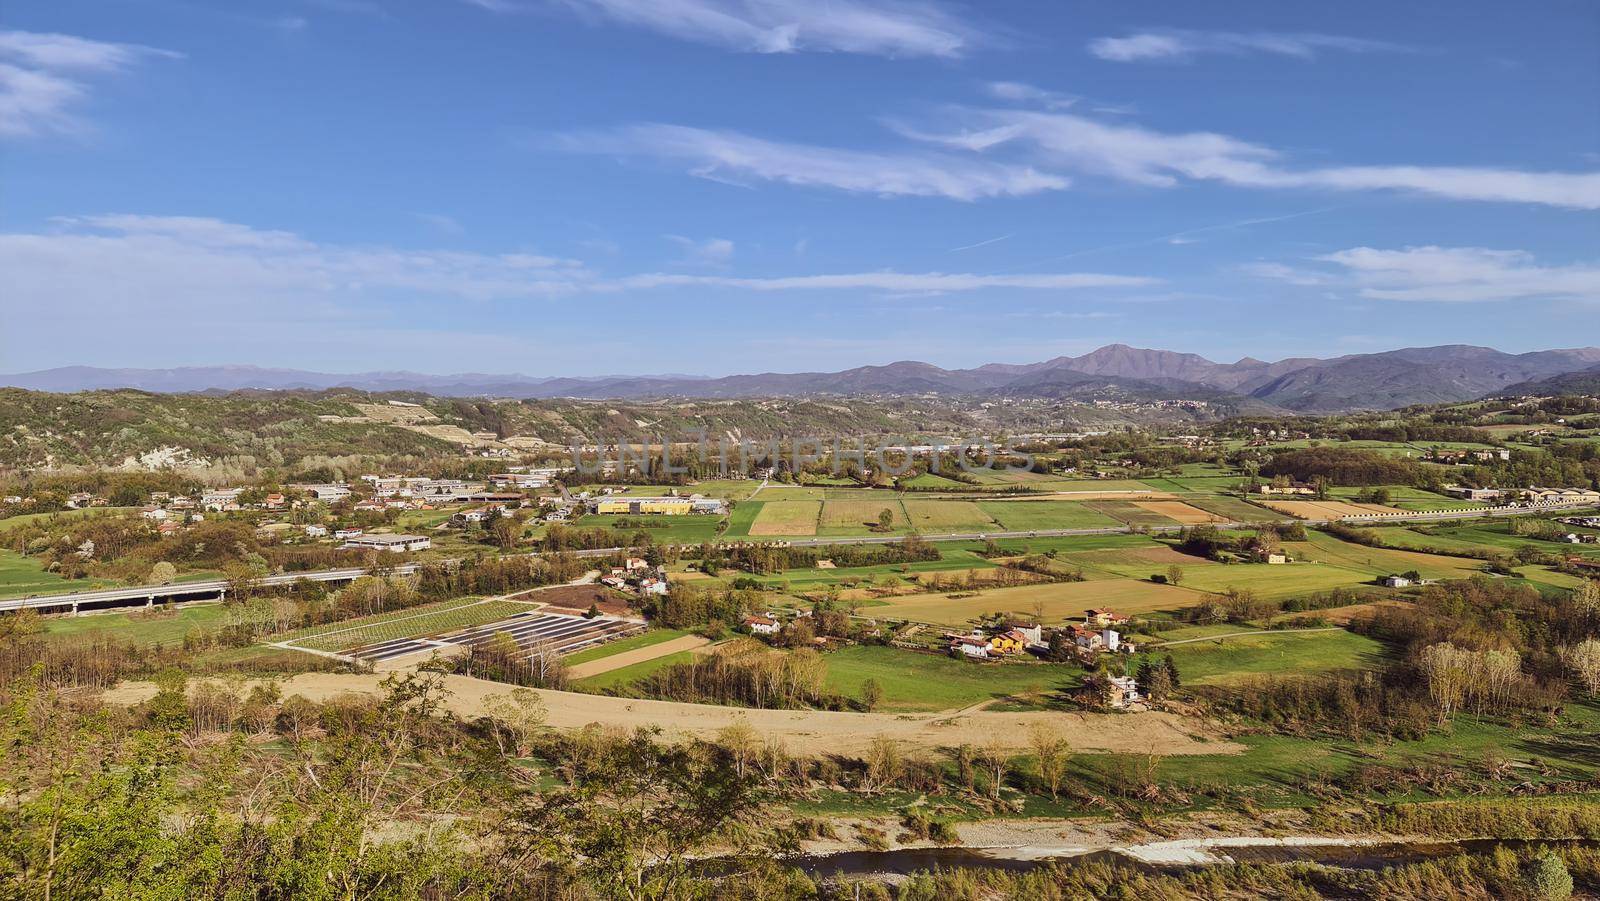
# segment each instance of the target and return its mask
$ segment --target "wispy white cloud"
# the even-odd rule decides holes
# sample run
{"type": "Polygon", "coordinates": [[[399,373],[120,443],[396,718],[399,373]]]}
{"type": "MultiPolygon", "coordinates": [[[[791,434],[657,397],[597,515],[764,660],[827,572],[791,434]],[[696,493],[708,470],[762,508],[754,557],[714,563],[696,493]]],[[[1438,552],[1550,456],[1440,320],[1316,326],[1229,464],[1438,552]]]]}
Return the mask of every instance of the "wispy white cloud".
{"type": "MultiPolygon", "coordinates": [[[[942,5],[914,0],[642,0],[547,0],[546,5],[564,8],[588,19],[649,30],[683,40],[753,53],[838,52],[895,57],[958,57],[989,40],[984,33],[942,5]]],[[[527,6],[505,0],[466,0],[475,5],[502,12],[527,6]]]]}
{"type": "Polygon", "coordinates": [[[993,275],[958,273],[904,273],[892,271],[758,278],[665,274],[646,274],[619,279],[616,283],[625,288],[646,288],[684,286],[713,286],[762,291],[863,289],[899,293],[939,292],[943,293],[993,289],[1054,290],[1139,287],[1155,284],[1158,280],[1145,277],[1090,273],[1023,275],[993,275]]]}
{"type": "Polygon", "coordinates": [[[1025,195],[1068,187],[1067,177],[1039,171],[1033,167],[916,150],[880,153],[765,140],[740,133],[661,124],[643,124],[602,132],[571,133],[557,138],[556,145],[571,151],[648,157],[688,163],[691,175],[735,183],[768,181],[888,196],[935,196],[968,201],[988,197],[1025,195]]]}
{"type": "Polygon", "coordinates": [[[1392,43],[1330,34],[1298,33],[1161,30],[1135,33],[1120,37],[1102,37],[1092,40],[1088,46],[1089,53],[1101,59],[1118,62],[1165,61],[1187,61],[1201,54],[1245,54],[1258,53],[1312,59],[1321,51],[1335,51],[1356,53],[1405,51],[1411,48],[1392,43]]]}
{"type": "Polygon", "coordinates": [[[1012,234],[1007,234],[956,247],[950,249],[950,252],[960,252],[975,249],[994,244],[1007,240],[1015,236],[1012,234]]]}
{"type": "Polygon", "coordinates": [[[1007,152],[1048,172],[1075,170],[1151,187],[1171,187],[1186,181],[1214,181],[1241,187],[1266,189],[1397,190],[1456,200],[1519,202],[1582,209],[1600,209],[1600,173],[1541,172],[1499,168],[1401,165],[1295,168],[1274,148],[1213,132],[1163,132],[1129,124],[1111,124],[1073,113],[1017,109],[956,109],[947,112],[955,124],[941,129],[895,122],[895,127],[905,136],[947,148],[991,155],[1007,152]]]}
{"type": "Polygon", "coordinates": [[[1080,97],[1049,90],[1025,83],[1010,81],[993,81],[984,86],[988,94],[998,100],[1014,103],[1039,105],[1049,109],[1060,109],[1073,106],[1080,102],[1080,97]]]}
{"type": "Polygon", "coordinates": [[[723,238],[712,238],[698,240],[678,235],[665,235],[667,239],[679,245],[684,251],[683,263],[701,266],[723,266],[731,262],[735,251],[735,245],[733,241],[723,238]]]}
{"type": "Polygon", "coordinates": [[[1542,265],[1527,251],[1463,247],[1422,246],[1399,249],[1352,248],[1314,258],[1303,266],[1261,262],[1245,269],[1251,274],[1307,286],[1344,286],[1367,299],[1409,302],[1460,303],[1542,299],[1600,301],[1600,261],[1562,265],[1542,265]]]}
{"type": "MultiPolygon", "coordinates": [[[[321,243],[287,231],[260,229],[207,217],[171,217],[116,214],[57,219],[50,230],[0,233],[0,270],[7,274],[6,306],[18,310],[48,310],[92,323],[109,314],[136,314],[155,323],[201,316],[215,323],[275,321],[284,327],[350,319],[376,311],[401,309],[421,300],[449,299],[481,303],[520,302],[684,288],[720,288],[739,291],[967,292],[994,289],[1047,291],[1134,288],[1157,283],[1154,279],[1116,274],[1060,273],[1022,276],[884,271],[763,277],[653,272],[608,276],[579,261],[534,252],[484,253],[321,243]]],[[[716,240],[690,243],[713,259],[729,260],[733,247],[716,240]]]]}
{"type": "Polygon", "coordinates": [[[89,99],[91,79],[112,77],[147,57],[180,57],[174,52],[132,44],[102,42],[63,34],[0,31],[0,138],[30,137],[50,133],[81,133],[87,126],[73,113],[73,108],[89,99]]]}

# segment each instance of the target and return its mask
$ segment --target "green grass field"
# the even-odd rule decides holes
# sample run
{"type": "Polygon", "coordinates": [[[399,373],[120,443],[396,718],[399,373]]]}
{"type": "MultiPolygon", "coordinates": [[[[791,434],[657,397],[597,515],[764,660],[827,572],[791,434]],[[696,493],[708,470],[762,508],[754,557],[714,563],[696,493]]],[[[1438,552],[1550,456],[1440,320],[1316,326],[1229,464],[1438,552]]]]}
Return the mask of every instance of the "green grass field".
{"type": "Polygon", "coordinates": [[[1379,576],[1416,570],[1423,578],[1434,579],[1463,578],[1473,573],[1482,571],[1482,563],[1474,559],[1417,552],[1382,549],[1349,543],[1325,533],[1309,531],[1306,542],[1285,543],[1285,548],[1298,559],[1311,560],[1348,567],[1373,576],[1379,576]]]}
{"type": "Polygon", "coordinates": [[[919,532],[933,534],[997,528],[997,523],[974,502],[962,500],[936,500],[908,499],[903,502],[905,511],[912,528],[919,532]]]}
{"type": "Polygon", "coordinates": [[[738,503],[727,517],[727,527],[722,536],[727,539],[744,538],[749,537],[749,528],[761,511],[764,505],[761,500],[746,500],[738,503]]]}
{"type": "Polygon", "coordinates": [[[823,502],[811,500],[764,500],[761,509],[749,526],[748,534],[753,537],[782,537],[811,536],[816,534],[817,525],[823,502]]]}
{"type": "Polygon", "coordinates": [[[50,616],[42,619],[45,635],[52,639],[92,640],[105,637],[142,646],[177,645],[191,629],[213,630],[227,623],[228,611],[222,604],[193,604],[174,609],[158,608],[98,613],[77,616],[50,616]]]}
{"type": "Polygon", "coordinates": [[[1070,690],[1080,685],[1083,672],[1080,666],[1017,661],[1009,663],[981,664],[923,652],[876,646],[850,646],[825,654],[828,689],[859,700],[863,682],[874,678],[884,693],[878,711],[905,712],[957,709],[981,702],[1018,695],[1070,690]]]}
{"type": "Polygon", "coordinates": [[[340,651],[379,642],[402,638],[430,636],[491,622],[533,609],[531,605],[512,601],[482,601],[476,598],[462,598],[449,601],[375,615],[296,631],[280,638],[297,646],[315,650],[340,651]]]}
{"type": "MultiPolygon", "coordinates": [[[[1300,674],[1346,669],[1370,668],[1381,664],[1387,656],[1387,649],[1377,641],[1341,629],[1332,631],[1281,631],[1255,635],[1239,635],[1151,649],[1157,655],[1172,654],[1184,685],[1224,683],[1253,675],[1293,673],[1300,674]]],[[[1249,627],[1237,626],[1232,631],[1247,631],[1249,627]]]]}
{"type": "Polygon", "coordinates": [[[662,643],[690,634],[689,630],[675,629],[652,629],[642,633],[584,649],[565,657],[564,661],[570,665],[574,665],[608,657],[616,654],[662,643]]]}
{"type": "Polygon", "coordinates": [[[904,508],[898,496],[885,492],[880,499],[838,500],[830,499],[823,504],[818,531],[819,535],[829,536],[836,535],[854,536],[872,534],[881,512],[888,509],[893,519],[893,531],[904,532],[907,525],[904,508]]]}
{"type": "Polygon", "coordinates": [[[1081,619],[1085,610],[1092,607],[1109,607],[1123,613],[1132,614],[1191,607],[1205,600],[1204,596],[1189,589],[1127,579],[1108,579],[1069,583],[1053,583],[981,590],[953,598],[944,593],[926,593],[886,599],[884,604],[871,608],[873,616],[891,620],[907,620],[959,627],[982,615],[998,612],[1014,613],[1029,618],[1033,617],[1036,606],[1042,604],[1045,623],[1053,625],[1081,619]]]}
{"type": "Polygon", "coordinates": [[[57,518],[66,520],[102,516],[115,516],[137,511],[138,507],[90,507],[88,508],[18,515],[0,519],[0,531],[14,527],[57,518]]]}
{"type": "Polygon", "coordinates": [[[571,521],[570,525],[584,529],[606,528],[622,536],[630,536],[641,530],[651,536],[656,543],[696,544],[717,539],[721,517],[706,515],[635,516],[620,514],[586,514],[571,521]],[[622,522],[649,523],[649,527],[641,529],[636,526],[622,526],[622,522]]]}
{"type": "Polygon", "coordinates": [[[692,650],[679,652],[606,672],[575,682],[574,687],[580,690],[601,691],[620,688],[634,682],[645,678],[665,667],[682,663],[692,662],[695,656],[692,650]]]}
{"type": "Polygon", "coordinates": [[[111,581],[93,579],[69,580],[45,570],[38,560],[10,551],[0,550],[0,598],[12,598],[82,591],[117,584],[111,581]]]}
{"type": "Polygon", "coordinates": [[[1223,593],[1232,588],[1252,591],[1259,597],[1270,600],[1279,600],[1342,587],[1350,587],[1370,583],[1373,577],[1371,573],[1349,567],[1319,563],[1297,563],[1282,565],[1251,563],[1186,568],[1182,583],[1183,587],[1206,592],[1223,593]]]}
{"type": "Polygon", "coordinates": [[[1004,530],[1015,531],[1089,528],[1113,528],[1121,526],[1122,522],[1087,506],[1081,502],[1058,500],[987,500],[977,502],[977,506],[987,515],[999,523],[1004,530]]]}

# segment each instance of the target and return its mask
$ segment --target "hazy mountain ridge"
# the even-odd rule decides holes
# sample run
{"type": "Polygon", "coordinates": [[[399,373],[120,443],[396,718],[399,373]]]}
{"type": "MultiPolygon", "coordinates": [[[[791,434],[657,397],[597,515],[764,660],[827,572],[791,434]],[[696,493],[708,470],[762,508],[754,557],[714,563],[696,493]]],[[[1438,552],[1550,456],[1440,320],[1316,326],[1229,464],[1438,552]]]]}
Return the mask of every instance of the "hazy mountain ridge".
{"type": "Polygon", "coordinates": [[[1516,354],[1467,345],[1417,347],[1325,359],[1293,358],[1272,362],[1248,358],[1220,364],[1194,354],[1113,344],[1077,357],[1065,356],[1030,364],[993,363],[969,369],[948,369],[915,360],[829,372],[762,373],[709,377],[677,375],[572,377],[538,377],[473,373],[434,375],[404,371],[339,374],[244,366],[188,367],[169,369],[109,369],[75,366],[0,377],[0,384],[56,393],[125,387],[164,393],[243,390],[321,390],[346,387],[367,391],[415,391],[443,397],[591,398],[642,398],[659,397],[732,398],[826,394],[975,394],[1062,399],[1192,399],[1304,412],[1331,412],[1467,400],[1593,367],[1600,362],[1600,348],[1557,349],[1516,354]]]}

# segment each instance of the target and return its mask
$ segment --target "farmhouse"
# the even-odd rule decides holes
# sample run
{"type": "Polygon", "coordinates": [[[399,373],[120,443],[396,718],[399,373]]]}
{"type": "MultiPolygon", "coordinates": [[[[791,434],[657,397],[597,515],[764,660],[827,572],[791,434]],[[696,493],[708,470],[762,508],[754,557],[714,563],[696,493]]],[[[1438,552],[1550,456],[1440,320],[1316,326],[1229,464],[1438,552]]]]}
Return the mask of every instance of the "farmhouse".
{"type": "Polygon", "coordinates": [[[349,549],[360,549],[383,550],[396,553],[425,550],[431,547],[431,540],[424,536],[396,534],[355,535],[346,541],[343,547],[349,549]]]}
{"type": "Polygon", "coordinates": [[[986,659],[990,658],[989,642],[982,637],[968,636],[955,636],[951,638],[950,651],[952,655],[959,654],[976,659],[986,659]]]}
{"type": "Polygon", "coordinates": [[[1091,608],[1085,612],[1085,625],[1090,627],[1103,628],[1129,622],[1129,617],[1108,608],[1091,608]]]}
{"type": "Polygon", "coordinates": [[[777,620],[769,616],[761,615],[746,616],[742,623],[752,634],[765,635],[773,635],[780,631],[781,626],[777,620]]]}
{"type": "Polygon", "coordinates": [[[1286,496],[1305,495],[1309,496],[1315,494],[1315,488],[1309,485],[1298,483],[1287,485],[1275,485],[1268,483],[1264,483],[1257,486],[1257,493],[1266,496],[1275,496],[1282,495],[1286,496]]]}
{"type": "Polygon", "coordinates": [[[1413,583],[1411,579],[1405,576],[1399,575],[1389,575],[1382,580],[1382,584],[1391,588],[1402,588],[1411,586],[1413,583]]]}

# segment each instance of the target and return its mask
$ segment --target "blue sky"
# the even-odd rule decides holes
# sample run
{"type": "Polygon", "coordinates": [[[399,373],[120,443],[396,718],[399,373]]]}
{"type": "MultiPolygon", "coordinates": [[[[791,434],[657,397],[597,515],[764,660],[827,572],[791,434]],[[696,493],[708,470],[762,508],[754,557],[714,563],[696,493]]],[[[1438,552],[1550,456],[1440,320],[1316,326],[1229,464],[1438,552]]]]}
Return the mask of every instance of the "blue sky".
{"type": "Polygon", "coordinates": [[[11,0],[0,23],[0,177],[0,372],[64,365],[161,366],[236,363],[346,371],[378,369],[586,374],[830,369],[913,358],[953,367],[1037,360],[1117,342],[1195,352],[1220,360],[1342,354],[1458,341],[1521,350],[1600,343],[1600,8],[1590,3],[951,3],[904,0],[176,0],[11,0]]]}

